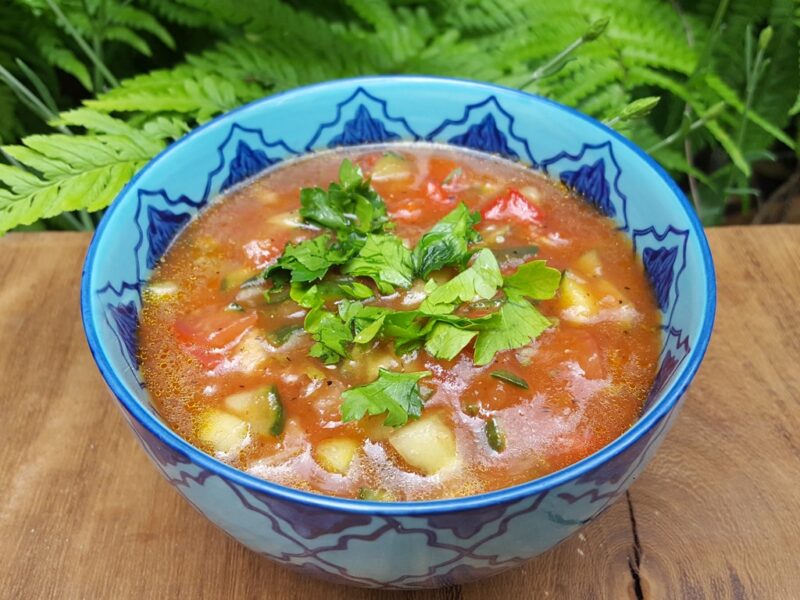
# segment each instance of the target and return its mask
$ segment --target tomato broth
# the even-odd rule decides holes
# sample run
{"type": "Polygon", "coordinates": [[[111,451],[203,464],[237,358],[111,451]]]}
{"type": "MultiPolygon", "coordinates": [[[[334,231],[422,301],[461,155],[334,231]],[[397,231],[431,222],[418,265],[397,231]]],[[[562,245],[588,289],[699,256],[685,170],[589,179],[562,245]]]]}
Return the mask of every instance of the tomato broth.
{"type": "MultiPolygon", "coordinates": [[[[399,143],[323,151],[281,163],[223,195],[185,228],[157,266],[145,291],[139,336],[140,367],[154,404],[168,424],[189,442],[241,470],[280,484],[338,497],[407,501],[472,495],[529,481],[567,466],[595,452],[625,432],[639,416],[655,375],[660,337],[660,316],[641,262],[615,223],[561,184],[524,165],[480,153],[442,145],[399,143]],[[324,206],[313,220],[301,217],[301,190],[319,187],[308,203],[334,201],[328,185],[337,181],[347,159],[363,171],[362,191],[372,187],[374,208],[385,202],[386,218],[373,217],[384,262],[378,281],[350,263],[338,264],[316,280],[306,254],[300,267],[286,257],[299,245],[327,234],[329,255],[346,234],[322,225],[324,206]],[[408,256],[429,229],[462,206],[471,230],[451,243],[461,246],[462,259],[424,273],[408,256]],[[462,297],[434,306],[432,295],[454,279],[480,279],[478,261],[486,262],[491,283],[481,297],[462,297]],[[524,333],[496,314],[516,301],[521,315],[535,315],[542,331],[524,333]],[[531,271],[550,292],[514,292],[513,275],[542,260],[531,271]],[[413,314],[417,338],[400,338],[388,324],[400,321],[413,314]],[[364,310],[373,316],[346,321],[343,312],[364,310]],[[430,331],[441,325],[442,338],[433,341],[430,331]],[[362,388],[379,380],[388,386],[362,388]],[[313,286],[313,299],[300,297],[313,286]]],[[[364,231],[347,230],[360,255],[364,254],[364,231]]],[[[346,220],[366,219],[363,198],[346,220]]],[[[435,251],[427,255],[437,267],[435,251]]]]}

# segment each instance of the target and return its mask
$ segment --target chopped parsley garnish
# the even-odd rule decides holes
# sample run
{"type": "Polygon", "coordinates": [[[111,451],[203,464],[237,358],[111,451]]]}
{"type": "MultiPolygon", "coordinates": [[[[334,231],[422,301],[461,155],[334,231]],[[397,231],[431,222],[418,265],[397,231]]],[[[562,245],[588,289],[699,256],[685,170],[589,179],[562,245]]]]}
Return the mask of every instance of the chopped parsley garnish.
{"type": "Polygon", "coordinates": [[[365,385],[351,388],[342,393],[343,401],[340,408],[343,422],[358,420],[367,414],[374,415],[386,413],[385,425],[395,427],[403,426],[410,419],[419,418],[423,405],[418,384],[419,380],[430,375],[428,371],[405,373],[395,373],[381,368],[377,379],[365,385]]]}
{"type": "Polygon", "coordinates": [[[437,285],[432,279],[425,287],[425,291],[429,294],[422,303],[420,307],[421,311],[428,314],[446,314],[452,312],[456,306],[464,302],[469,302],[480,299],[488,299],[493,297],[499,287],[503,285],[503,280],[498,263],[490,250],[482,249],[476,255],[475,261],[471,266],[442,285],[437,285]]]}
{"type": "Polygon", "coordinates": [[[457,356],[479,332],[467,330],[445,322],[437,322],[432,329],[425,344],[425,348],[428,353],[437,358],[447,360],[451,360],[457,356]]]}
{"type": "Polygon", "coordinates": [[[431,273],[444,267],[454,265],[463,268],[471,255],[467,245],[478,241],[480,237],[474,226],[480,219],[479,214],[470,212],[463,202],[432,227],[419,241],[413,252],[414,269],[420,278],[427,279],[431,273]]]}
{"type": "Polygon", "coordinates": [[[347,275],[368,277],[374,281],[382,294],[392,294],[395,287],[406,288],[411,286],[414,275],[411,254],[398,236],[384,234],[378,235],[370,234],[356,256],[342,267],[342,272],[347,275]]]}
{"type": "Polygon", "coordinates": [[[349,160],[345,159],[340,166],[338,183],[331,183],[327,191],[318,187],[301,189],[300,199],[301,203],[300,216],[307,221],[340,232],[357,232],[361,234],[383,231],[389,221],[384,201],[371,186],[369,180],[365,179],[360,168],[349,160]]]}
{"type": "Polygon", "coordinates": [[[551,321],[545,317],[532,305],[523,299],[509,299],[497,312],[492,314],[481,324],[479,333],[475,342],[474,363],[479,366],[485,365],[491,362],[497,352],[519,348],[528,344],[552,325],[551,321]]]}
{"type": "Polygon", "coordinates": [[[507,295],[512,296],[517,295],[527,297],[533,300],[544,300],[552,298],[555,294],[561,281],[561,272],[556,269],[546,266],[545,260],[535,260],[522,264],[511,276],[504,278],[504,290],[507,295]]]}
{"type": "MultiPolygon", "coordinates": [[[[480,366],[490,364],[498,352],[525,347],[553,324],[531,302],[553,298],[560,284],[561,273],[540,259],[522,263],[513,274],[503,277],[496,256],[505,256],[504,249],[470,248],[481,239],[475,227],[481,217],[461,203],[423,235],[411,251],[400,238],[388,232],[392,226],[383,200],[372,188],[358,166],[345,159],[340,167],[339,180],[326,190],[316,187],[301,190],[301,216],[308,222],[331,230],[296,244],[287,244],[282,256],[262,274],[273,285],[263,293],[268,302],[275,303],[290,299],[308,310],[303,327],[314,341],[308,353],[330,365],[348,356],[352,344],[369,344],[378,340],[389,341],[398,355],[422,348],[433,357],[451,361],[469,345],[474,344],[473,364],[480,366]],[[401,310],[370,304],[377,292],[385,296],[412,286],[416,278],[427,279],[424,298],[417,309],[401,310]],[[444,268],[455,268],[460,272],[444,282],[428,277],[444,268]],[[478,317],[462,316],[475,308],[489,313],[478,317]],[[369,278],[374,287],[356,279],[369,278]]],[[[341,410],[344,422],[359,419],[365,415],[387,414],[385,424],[397,427],[420,415],[422,404],[418,381],[431,373],[394,373],[381,368],[376,381],[343,392],[341,410]]],[[[495,371],[490,374],[511,384],[527,387],[527,382],[505,371],[495,371]]],[[[507,250],[514,258],[527,260],[537,254],[534,246],[507,250]]],[[[495,429],[489,437],[502,435],[495,429]]]]}
{"type": "Polygon", "coordinates": [[[345,263],[352,257],[357,249],[351,244],[343,244],[334,240],[330,234],[323,234],[296,244],[288,244],[279,260],[265,271],[265,278],[273,277],[276,272],[284,271],[288,273],[292,282],[308,282],[322,279],[331,267],[345,263]]]}

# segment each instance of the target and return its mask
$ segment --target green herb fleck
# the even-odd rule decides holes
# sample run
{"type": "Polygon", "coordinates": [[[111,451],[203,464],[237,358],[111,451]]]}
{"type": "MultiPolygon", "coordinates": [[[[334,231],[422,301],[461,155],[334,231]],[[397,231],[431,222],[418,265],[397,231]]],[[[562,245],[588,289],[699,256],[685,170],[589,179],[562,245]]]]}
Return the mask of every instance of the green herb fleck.
{"type": "Polygon", "coordinates": [[[496,419],[492,417],[485,423],[485,432],[488,444],[496,452],[502,452],[506,447],[506,439],[502,430],[499,426],[496,419]]]}
{"type": "Polygon", "coordinates": [[[526,390],[530,389],[528,383],[522,378],[511,372],[503,370],[495,370],[490,373],[491,376],[526,390]]]}

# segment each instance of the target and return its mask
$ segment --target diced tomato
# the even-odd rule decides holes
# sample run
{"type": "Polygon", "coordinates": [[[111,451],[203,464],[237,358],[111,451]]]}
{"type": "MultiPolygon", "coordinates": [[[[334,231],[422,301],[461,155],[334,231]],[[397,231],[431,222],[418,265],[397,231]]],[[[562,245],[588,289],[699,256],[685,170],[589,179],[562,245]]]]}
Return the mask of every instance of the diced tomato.
{"type": "Polygon", "coordinates": [[[220,349],[233,341],[257,322],[257,315],[254,311],[238,312],[225,312],[221,306],[210,306],[198,310],[176,319],[174,327],[177,338],[184,343],[211,349],[220,349]]]}
{"type": "Polygon", "coordinates": [[[483,220],[488,221],[506,221],[513,220],[519,222],[530,224],[541,224],[540,211],[518,191],[510,187],[507,192],[491,201],[482,211],[483,220]]]}

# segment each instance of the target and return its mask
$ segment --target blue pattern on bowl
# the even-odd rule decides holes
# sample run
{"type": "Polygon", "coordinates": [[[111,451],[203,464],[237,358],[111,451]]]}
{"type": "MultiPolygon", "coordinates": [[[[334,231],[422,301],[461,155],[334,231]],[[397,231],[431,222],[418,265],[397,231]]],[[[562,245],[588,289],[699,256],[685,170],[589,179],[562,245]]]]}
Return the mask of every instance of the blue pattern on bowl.
{"type": "Polygon", "coordinates": [[[683,393],[699,364],[710,337],[715,298],[713,267],[703,232],[688,203],[671,180],[644,154],[611,130],[570,109],[521,92],[473,82],[417,77],[390,77],[337,81],[281,94],[233,111],[188,135],[149,164],[121,193],[101,224],[87,256],[81,292],[82,312],[89,345],[101,372],[123,408],[126,419],[161,472],[197,509],[248,547],[287,566],[328,580],[372,587],[419,588],[461,583],[516,566],[569,536],[623,494],[654,453],[678,413],[683,393]],[[155,263],[184,224],[221,191],[286,158],[317,148],[400,139],[445,142],[496,153],[535,165],[574,188],[628,232],[653,284],[663,317],[664,336],[657,376],[640,421],[612,444],[571,467],[514,488],[462,499],[414,503],[371,503],[317,496],[252,478],[196,450],[170,431],[152,409],[136,363],[136,332],[142,287],[155,263]]]}

